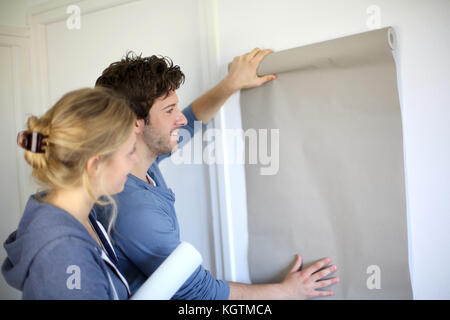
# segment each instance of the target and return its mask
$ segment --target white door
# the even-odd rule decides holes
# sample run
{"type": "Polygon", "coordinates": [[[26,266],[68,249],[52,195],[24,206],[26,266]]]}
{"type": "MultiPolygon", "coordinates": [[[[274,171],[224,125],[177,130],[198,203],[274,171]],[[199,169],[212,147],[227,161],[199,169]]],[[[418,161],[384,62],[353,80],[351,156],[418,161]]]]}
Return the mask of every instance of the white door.
{"type": "MultiPolygon", "coordinates": [[[[0,40],[0,142],[1,149],[0,166],[0,202],[2,206],[0,212],[0,240],[1,244],[0,255],[0,265],[6,257],[6,252],[3,247],[3,243],[11,232],[16,229],[32,187],[30,181],[30,169],[26,167],[23,152],[16,144],[17,133],[23,129],[23,114],[29,110],[29,91],[28,81],[24,79],[24,73],[29,72],[27,39],[23,35],[18,37],[5,35],[12,30],[2,29],[0,40]]],[[[1,275],[0,280],[0,299],[16,299],[21,297],[20,292],[9,286],[1,275]]]]}

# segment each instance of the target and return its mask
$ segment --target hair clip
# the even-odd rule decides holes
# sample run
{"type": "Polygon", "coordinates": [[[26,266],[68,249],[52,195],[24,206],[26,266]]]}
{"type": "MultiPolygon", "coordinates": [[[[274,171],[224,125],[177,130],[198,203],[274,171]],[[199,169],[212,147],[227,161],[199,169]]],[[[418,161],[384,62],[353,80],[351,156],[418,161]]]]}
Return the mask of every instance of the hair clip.
{"type": "Polygon", "coordinates": [[[40,133],[36,132],[23,131],[18,133],[17,139],[17,143],[18,145],[26,150],[36,153],[42,153],[46,152],[42,149],[42,139],[46,137],[40,133]]]}

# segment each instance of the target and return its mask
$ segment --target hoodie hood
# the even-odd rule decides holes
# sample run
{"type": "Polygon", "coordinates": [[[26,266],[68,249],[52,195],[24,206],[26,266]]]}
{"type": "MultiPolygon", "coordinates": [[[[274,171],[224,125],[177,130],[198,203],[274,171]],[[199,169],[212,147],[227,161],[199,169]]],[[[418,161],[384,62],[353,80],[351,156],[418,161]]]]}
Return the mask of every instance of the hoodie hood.
{"type": "Polygon", "coordinates": [[[80,222],[67,212],[57,207],[47,203],[40,202],[36,199],[44,194],[37,194],[30,197],[28,201],[22,218],[16,231],[11,233],[4,243],[4,247],[7,253],[7,257],[3,263],[1,270],[4,277],[8,284],[22,292],[25,280],[28,276],[29,270],[34,258],[39,252],[44,247],[57,239],[69,236],[76,237],[95,245],[94,241],[80,222]]]}

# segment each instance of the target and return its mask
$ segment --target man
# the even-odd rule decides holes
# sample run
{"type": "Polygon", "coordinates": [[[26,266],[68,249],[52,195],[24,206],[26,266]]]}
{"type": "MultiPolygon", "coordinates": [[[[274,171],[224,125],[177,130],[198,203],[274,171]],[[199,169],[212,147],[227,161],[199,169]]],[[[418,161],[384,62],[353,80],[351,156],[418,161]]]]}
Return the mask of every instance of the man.
{"type": "MultiPolygon", "coordinates": [[[[174,207],[175,198],[172,190],[168,188],[158,166],[159,162],[166,157],[177,147],[179,140],[179,132],[182,128],[194,135],[194,121],[200,121],[204,124],[208,123],[232,94],[241,89],[259,86],[264,83],[275,79],[276,75],[257,76],[256,71],[260,63],[271,50],[261,50],[256,48],[250,52],[234,58],[228,74],[219,84],[197,99],[182,112],[178,108],[178,98],[175,92],[184,81],[184,75],[178,66],[174,65],[170,59],[155,56],[143,57],[128,54],[125,58],[110,65],[97,80],[96,85],[109,87],[127,97],[138,118],[136,151],[140,160],[129,175],[123,192],[117,196],[118,216],[112,234],[119,257],[119,269],[126,276],[133,294],[180,243],[179,226],[174,207]]],[[[339,278],[317,281],[337,270],[335,265],[317,272],[329,263],[330,259],[324,259],[300,272],[301,256],[297,255],[294,265],[282,283],[250,285],[217,280],[206,270],[200,266],[174,295],[173,299],[300,299],[316,296],[326,296],[334,294],[328,291],[315,290],[336,283],[339,278]]],[[[108,222],[105,214],[99,214],[104,223],[108,222]]]]}

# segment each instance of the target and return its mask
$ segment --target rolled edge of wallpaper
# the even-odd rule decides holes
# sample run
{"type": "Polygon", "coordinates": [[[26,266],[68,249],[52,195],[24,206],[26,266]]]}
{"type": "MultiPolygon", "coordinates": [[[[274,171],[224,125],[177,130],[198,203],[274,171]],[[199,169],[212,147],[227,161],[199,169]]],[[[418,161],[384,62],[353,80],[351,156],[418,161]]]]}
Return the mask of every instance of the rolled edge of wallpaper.
{"type": "Polygon", "coordinates": [[[366,64],[374,64],[386,59],[392,58],[392,52],[395,42],[395,34],[392,27],[384,28],[317,43],[272,53],[266,56],[259,66],[257,73],[259,76],[267,74],[280,73],[296,70],[311,70],[329,67],[344,68],[357,65],[366,64]]]}
{"type": "Polygon", "coordinates": [[[202,258],[199,252],[190,243],[182,241],[177,247],[144,283],[131,298],[131,300],[167,300],[171,298],[200,265],[202,262],[202,258]]]}
{"type": "MultiPolygon", "coordinates": [[[[395,33],[393,27],[387,27],[370,31],[344,37],[276,52],[267,55],[261,63],[257,71],[258,76],[269,74],[275,74],[296,70],[312,70],[327,67],[332,67],[343,68],[363,64],[374,64],[381,60],[390,58],[395,47],[395,33]]],[[[228,71],[232,64],[228,63],[228,71]]]]}

